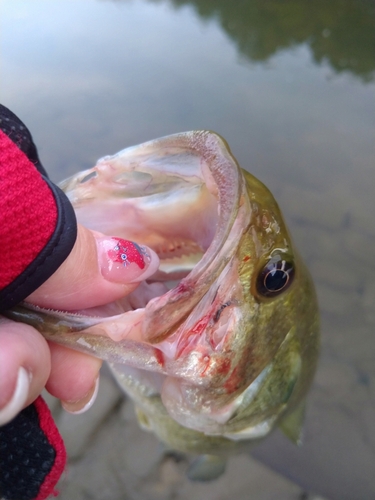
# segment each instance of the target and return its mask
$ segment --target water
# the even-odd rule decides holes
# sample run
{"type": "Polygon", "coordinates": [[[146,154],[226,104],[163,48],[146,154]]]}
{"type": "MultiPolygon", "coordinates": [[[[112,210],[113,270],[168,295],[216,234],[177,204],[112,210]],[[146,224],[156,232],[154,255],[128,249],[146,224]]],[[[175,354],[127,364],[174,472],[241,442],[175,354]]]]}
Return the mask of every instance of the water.
{"type": "Polygon", "coordinates": [[[369,1],[288,1],[283,2],[207,0],[59,1],[28,1],[4,0],[1,5],[1,102],[14,111],[28,125],[38,146],[44,166],[56,181],[93,164],[97,158],[146,140],[181,131],[208,128],[225,136],[240,164],[261,179],[276,195],[300,250],[309,265],[317,285],[322,314],[322,353],[318,372],[308,408],[304,447],[298,450],[277,433],[254,452],[258,458],[310,490],[341,500],[367,499],[375,497],[375,222],[375,133],[375,103],[374,4],[369,1]]]}

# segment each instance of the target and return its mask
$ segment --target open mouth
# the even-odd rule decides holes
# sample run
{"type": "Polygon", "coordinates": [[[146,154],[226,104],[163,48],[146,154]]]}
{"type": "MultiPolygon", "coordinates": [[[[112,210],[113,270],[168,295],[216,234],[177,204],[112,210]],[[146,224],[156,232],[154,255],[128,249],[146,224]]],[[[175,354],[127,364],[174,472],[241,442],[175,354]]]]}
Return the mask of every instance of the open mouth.
{"type": "Polygon", "coordinates": [[[220,317],[228,302],[224,299],[215,310],[209,306],[210,313],[204,312],[217,295],[217,287],[211,287],[218,279],[237,249],[238,240],[249,216],[248,207],[241,206],[240,199],[242,195],[239,170],[219,137],[211,133],[204,132],[173,136],[125,150],[112,157],[104,158],[92,169],[81,173],[61,185],[73,203],[79,222],[88,228],[146,245],[159,255],[160,263],[158,271],[129,295],[114,303],[78,312],[82,315],[101,317],[106,320],[106,334],[113,340],[118,341],[123,339],[138,340],[159,344],[170,336],[196,309],[200,309],[202,323],[207,315],[220,317]]]}

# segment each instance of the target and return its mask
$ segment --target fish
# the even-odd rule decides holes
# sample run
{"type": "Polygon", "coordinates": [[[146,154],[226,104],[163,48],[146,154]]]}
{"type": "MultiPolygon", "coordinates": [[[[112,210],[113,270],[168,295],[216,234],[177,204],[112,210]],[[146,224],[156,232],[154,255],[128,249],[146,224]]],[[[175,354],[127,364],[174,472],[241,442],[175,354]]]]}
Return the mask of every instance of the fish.
{"type": "Polygon", "coordinates": [[[22,303],[6,313],[9,318],[31,324],[50,340],[108,361],[118,383],[134,402],[141,427],[154,433],[167,449],[205,457],[204,461],[194,463],[189,474],[193,480],[213,479],[224,471],[223,459],[258,443],[279,426],[294,443],[300,443],[306,397],[313,380],[319,354],[319,316],[317,300],[312,279],[293,243],[276,200],[264,184],[238,164],[225,140],[212,131],[193,131],[172,135],[127,148],[114,155],[101,158],[93,168],[83,171],[62,182],[60,186],[70,199],[79,222],[90,229],[146,245],[156,252],[160,260],[158,271],[128,296],[116,302],[83,311],[53,311],[22,303]]]}

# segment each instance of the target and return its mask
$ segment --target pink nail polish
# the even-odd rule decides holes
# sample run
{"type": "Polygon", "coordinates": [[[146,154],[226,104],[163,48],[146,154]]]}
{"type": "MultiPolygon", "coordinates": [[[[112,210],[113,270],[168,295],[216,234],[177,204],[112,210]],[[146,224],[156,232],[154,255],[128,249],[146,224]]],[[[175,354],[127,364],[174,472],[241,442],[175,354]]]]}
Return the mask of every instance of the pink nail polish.
{"type": "Polygon", "coordinates": [[[102,274],[108,281],[120,283],[129,283],[143,281],[155,273],[159,265],[159,259],[155,252],[149,248],[131,241],[115,237],[110,237],[106,238],[101,238],[97,239],[99,262],[102,274]]]}

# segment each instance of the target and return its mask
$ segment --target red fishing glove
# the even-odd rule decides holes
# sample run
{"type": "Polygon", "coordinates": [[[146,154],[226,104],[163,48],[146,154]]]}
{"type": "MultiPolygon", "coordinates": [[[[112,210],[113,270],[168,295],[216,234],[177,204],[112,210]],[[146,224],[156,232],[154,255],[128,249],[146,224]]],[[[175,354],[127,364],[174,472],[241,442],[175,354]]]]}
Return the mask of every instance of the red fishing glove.
{"type": "MultiPolygon", "coordinates": [[[[0,268],[0,311],[4,311],[22,301],[50,277],[67,258],[76,240],[77,226],[73,208],[63,192],[48,180],[47,175],[40,162],[31,135],[23,123],[8,109],[0,104],[0,247],[1,251],[0,268]]],[[[0,497],[5,500],[42,500],[54,493],[54,488],[65,467],[66,455],[64,445],[45,402],[39,397],[34,403],[25,409],[10,422],[0,428],[0,497]]]]}

